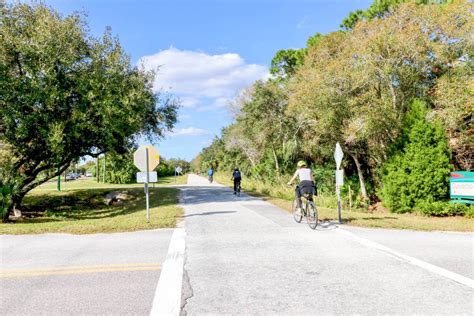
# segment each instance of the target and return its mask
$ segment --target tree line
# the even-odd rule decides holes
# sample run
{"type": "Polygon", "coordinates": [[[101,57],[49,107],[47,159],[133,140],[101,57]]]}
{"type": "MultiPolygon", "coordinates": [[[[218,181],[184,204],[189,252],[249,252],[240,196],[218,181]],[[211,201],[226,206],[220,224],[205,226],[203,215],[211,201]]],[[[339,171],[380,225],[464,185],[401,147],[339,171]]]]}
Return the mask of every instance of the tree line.
{"type": "MultiPolygon", "coordinates": [[[[126,154],[109,153],[104,156],[98,158],[97,162],[93,164],[90,169],[93,175],[97,178],[97,169],[98,171],[98,178],[102,181],[107,183],[122,184],[136,183],[136,175],[140,170],[134,165],[133,158],[133,154],[134,150],[132,150],[126,154]]],[[[183,159],[166,159],[162,157],[160,159],[160,164],[155,168],[158,178],[170,176],[174,176],[176,167],[181,167],[181,174],[187,173],[190,168],[190,163],[183,159]]]]}
{"type": "Polygon", "coordinates": [[[297,160],[303,159],[311,163],[319,178],[319,183],[325,183],[335,168],[333,154],[336,142],[340,143],[346,155],[343,164],[346,179],[365,205],[381,201],[393,212],[408,212],[418,205],[447,199],[449,191],[449,172],[455,169],[472,170],[474,165],[473,116],[473,4],[469,1],[426,1],[376,0],[368,10],[352,12],[341,24],[341,30],[327,34],[317,33],[308,39],[305,49],[278,50],[271,63],[272,78],[267,81],[258,81],[239,95],[229,106],[235,120],[207,147],[191,163],[197,170],[212,167],[226,171],[238,165],[246,175],[270,183],[285,181],[281,178],[294,171],[297,160]]]}

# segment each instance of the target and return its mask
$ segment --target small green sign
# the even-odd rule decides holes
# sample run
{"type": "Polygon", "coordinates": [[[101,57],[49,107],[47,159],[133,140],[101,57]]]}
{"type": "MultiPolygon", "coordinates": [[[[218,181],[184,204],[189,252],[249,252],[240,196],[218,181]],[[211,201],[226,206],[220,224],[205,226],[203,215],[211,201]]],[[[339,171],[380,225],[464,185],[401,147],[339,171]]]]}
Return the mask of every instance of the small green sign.
{"type": "Polygon", "coordinates": [[[461,202],[469,204],[474,204],[474,172],[462,171],[451,172],[450,179],[450,196],[453,201],[457,202],[461,202]]]}

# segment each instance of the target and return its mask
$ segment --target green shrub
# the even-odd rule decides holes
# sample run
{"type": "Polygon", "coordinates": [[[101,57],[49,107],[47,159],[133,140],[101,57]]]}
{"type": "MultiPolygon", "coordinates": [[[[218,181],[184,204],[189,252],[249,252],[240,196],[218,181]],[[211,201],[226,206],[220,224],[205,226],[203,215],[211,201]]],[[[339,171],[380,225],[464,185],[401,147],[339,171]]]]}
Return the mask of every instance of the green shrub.
{"type": "Polygon", "coordinates": [[[451,216],[458,215],[462,215],[464,216],[468,213],[470,208],[466,204],[458,203],[448,203],[448,207],[447,207],[449,215],[451,216]]]}
{"type": "Polygon", "coordinates": [[[9,211],[11,207],[11,199],[13,191],[13,189],[11,186],[4,184],[3,186],[0,182],[0,215],[4,222],[5,221],[7,220],[9,215],[9,211]]]}
{"type": "Polygon", "coordinates": [[[465,217],[470,218],[474,218],[474,203],[473,205],[469,205],[471,206],[466,210],[465,215],[465,217]]]}
{"type": "Polygon", "coordinates": [[[474,207],[468,207],[467,205],[460,203],[453,203],[441,201],[431,202],[428,201],[418,202],[417,208],[422,215],[429,216],[448,216],[465,215],[469,217],[470,211],[474,207]]]}
{"type": "MultiPolygon", "coordinates": [[[[415,205],[422,201],[434,201],[447,199],[449,184],[450,156],[445,135],[441,127],[428,122],[425,118],[427,113],[424,103],[416,100],[412,105],[411,111],[407,117],[406,139],[401,150],[397,153],[385,164],[382,178],[383,186],[381,193],[383,203],[393,212],[400,213],[411,212],[415,205]]],[[[436,208],[440,207],[441,214],[441,204],[433,204],[436,208]]]]}

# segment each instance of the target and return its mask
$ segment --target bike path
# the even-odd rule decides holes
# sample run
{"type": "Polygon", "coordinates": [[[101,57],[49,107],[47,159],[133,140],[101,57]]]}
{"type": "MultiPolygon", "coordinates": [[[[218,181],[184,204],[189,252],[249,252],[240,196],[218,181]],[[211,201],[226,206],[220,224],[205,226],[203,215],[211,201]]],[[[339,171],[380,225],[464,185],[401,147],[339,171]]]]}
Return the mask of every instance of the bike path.
{"type": "Polygon", "coordinates": [[[345,234],[338,233],[339,227],[331,225],[312,231],[304,222],[297,225],[289,214],[259,199],[245,195],[234,197],[231,190],[214,183],[210,185],[204,178],[189,175],[188,186],[182,189],[185,212],[186,244],[185,275],[183,290],[183,312],[191,315],[208,313],[215,314],[352,314],[356,313],[367,314],[469,314],[473,314],[473,288],[424,269],[398,257],[363,244],[345,234]]]}

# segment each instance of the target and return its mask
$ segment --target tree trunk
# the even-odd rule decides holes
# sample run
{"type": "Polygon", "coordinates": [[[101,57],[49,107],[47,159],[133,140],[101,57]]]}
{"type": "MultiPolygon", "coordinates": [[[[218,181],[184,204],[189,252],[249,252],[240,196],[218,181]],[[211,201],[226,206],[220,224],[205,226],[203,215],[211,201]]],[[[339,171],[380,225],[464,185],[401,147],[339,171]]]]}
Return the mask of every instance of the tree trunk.
{"type": "Polygon", "coordinates": [[[25,192],[24,191],[17,193],[12,196],[12,211],[15,211],[15,209],[20,209],[21,204],[24,198],[28,192],[29,191],[25,192]]]}
{"type": "Polygon", "coordinates": [[[246,151],[244,147],[243,150],[250,162],[253,168],[255,168],[256,164],[254,160],[253,160],[251,155],[247,150],[246,151]]]}
{"type": "Polygon", "coordinates": [[[275,148],[274,150],[274,146],[272,143],[272,147],[273,159],[274,157],[276,171],[278,176],[280,175],[280,171],[279,166],[278,159],[276,155],[275,148]]]}
{"type": "Polygon", "coordinates": [[[351,155],[356,165],[358,175],[360,184],[361,193],[363,198],[366,200],[368,199],[367,193],[365,185],[365,181],[364,177],[363,172],[361,169],[361,165],[356,155],[351,155]]]}

